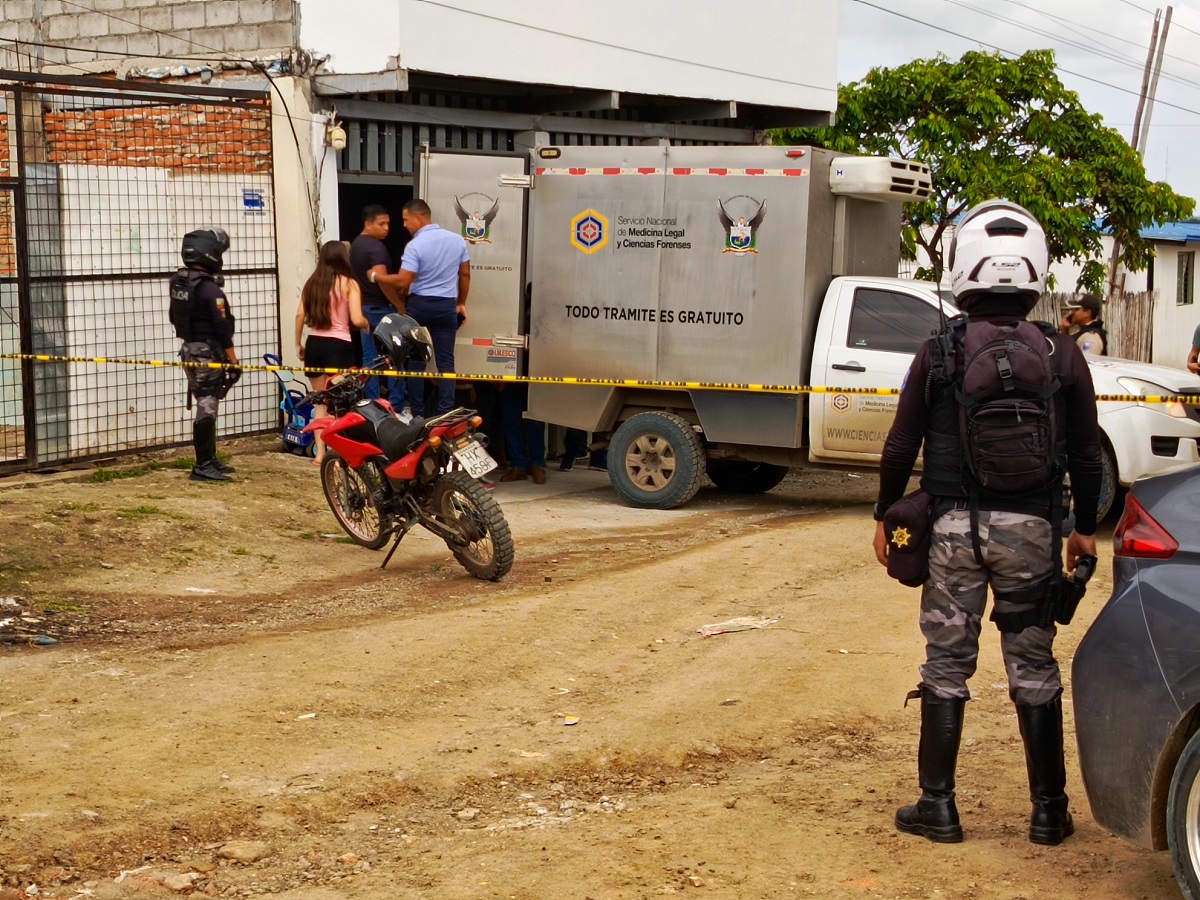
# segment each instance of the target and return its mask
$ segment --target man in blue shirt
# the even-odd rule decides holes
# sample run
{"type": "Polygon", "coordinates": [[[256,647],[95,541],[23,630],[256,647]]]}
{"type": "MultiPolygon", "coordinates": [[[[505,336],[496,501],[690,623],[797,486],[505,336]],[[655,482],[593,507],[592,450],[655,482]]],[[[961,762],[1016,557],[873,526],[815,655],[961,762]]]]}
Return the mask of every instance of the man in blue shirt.
{"type": "Polygon", "coordinates": [[[1200,325],[1198,325],[1195,330],[1192,341],[1192,345],[1187,364],[1187,370],[1194,374],[1200,375],[1200,325]]]}
{"type": "MultiPolygon", "coordinates": [[[[402,208],[402,223],[412,236],[404,251],[399,271],[394,276],[372,272],[369,276],[373,283],[393,288],[406,305],[407,314],[430,331],[438,372],[445,373],[454,372],[454,347],[456,330],[466,321],[466,304],[470,283],[470,264],[466,243],[461,236],[443,229],[431,221],[431,209],[425,201],[415,198],[402,208]]],[[[455,384],[452,379],[439,379],[437,414],[449,411],[454,404],[455,384]]],[[[409,401],[413,415],[424,415],[423,396],[421,390],[409,390],[409,401]]]]}

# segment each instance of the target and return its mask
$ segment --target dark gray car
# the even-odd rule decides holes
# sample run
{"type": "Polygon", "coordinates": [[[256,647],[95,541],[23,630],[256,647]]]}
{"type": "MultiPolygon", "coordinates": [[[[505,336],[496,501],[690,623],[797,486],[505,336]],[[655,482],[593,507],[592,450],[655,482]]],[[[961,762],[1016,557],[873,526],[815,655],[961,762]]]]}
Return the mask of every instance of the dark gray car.
{"type": "Polygon", "coordinates": [[[1093,816],[1101,825],[1116,834],[1147,847],[1170,850],[1176,877],[1186,898],[1200,900],[1200,465],[1134,483],[1114,536],[1114,593],[1083,639],[1074,659],[1072,689],[1081,769],[1093,816]]]}

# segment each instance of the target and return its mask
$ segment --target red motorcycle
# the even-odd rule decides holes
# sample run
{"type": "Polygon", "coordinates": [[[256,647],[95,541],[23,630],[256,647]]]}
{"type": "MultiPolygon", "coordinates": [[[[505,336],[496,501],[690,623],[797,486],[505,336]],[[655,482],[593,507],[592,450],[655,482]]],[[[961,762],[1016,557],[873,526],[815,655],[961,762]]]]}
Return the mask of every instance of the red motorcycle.
{"type": "MultiPolygon", "coordinates": [[[[477,430],[482,421],[474,410],[459,408],[432,418],[401,421],[386,400],[364,399],[364,385],[375,372],[369,369],[333,379],[327,389],[313,396],[314,402],[326,404],[333,416],[312,421],[304,431],[320,432],[328,450],[319,471],[325,497],[340,525],[356,543],[376,551],[392,539],[394,543],[380,566],[385,568],[405,535],[418,524],[444,540],[460,564],[471,574],[484,580],[498,580],[510,571],[514,558],[513,538],[501,508],[479,479],[497,467],[485,447],[486,437],[477,430]]],[[[404,315],[388,315],[375,330],[376,345],[387,354],[380,361],[400,371],[409,358],[429,359],[429,332],[404,315]]]]}

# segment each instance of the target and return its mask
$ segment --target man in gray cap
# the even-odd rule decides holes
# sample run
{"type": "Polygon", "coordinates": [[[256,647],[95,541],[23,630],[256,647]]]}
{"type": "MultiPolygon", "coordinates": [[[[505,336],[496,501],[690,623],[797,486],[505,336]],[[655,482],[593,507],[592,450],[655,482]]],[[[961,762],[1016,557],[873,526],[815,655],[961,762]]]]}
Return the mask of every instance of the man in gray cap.
{"type": "Polygon", "coordinates": [[[1101,311],[1101,301],[1098,295],[1089,293],[1081,296],[1069,303],[1060,328],[1061,333],[1073,336],[1081,351],[1088,356],[1106,356],[1108,336],[1100,317],[1101,311]]]}

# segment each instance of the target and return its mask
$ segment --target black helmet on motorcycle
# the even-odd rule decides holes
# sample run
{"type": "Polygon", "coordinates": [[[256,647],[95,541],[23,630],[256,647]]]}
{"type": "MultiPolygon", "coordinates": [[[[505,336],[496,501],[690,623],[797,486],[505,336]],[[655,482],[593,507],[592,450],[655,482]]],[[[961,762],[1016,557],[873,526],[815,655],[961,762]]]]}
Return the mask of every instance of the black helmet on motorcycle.
{"type": "Polygon", "coordinates": [[[220,228],[213,227],[191,231],[184,236],[181,251],[182,260],[186,266],[197,266],[215,274],[221,270],[223,263],[223,254],[230,248],[230,240],[226,231],[220,228]]]}
{"type": "Polygon", "coordinates": [[[402,370],[408,361],[427,362],[432,356],[432,340],[427,328],[420,326],[411,316],[394,313],[385,316],[374,330],[373,336],[376,347],[380,354],[388,358],[393,370],[402,370]]]}

